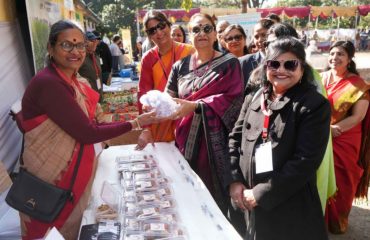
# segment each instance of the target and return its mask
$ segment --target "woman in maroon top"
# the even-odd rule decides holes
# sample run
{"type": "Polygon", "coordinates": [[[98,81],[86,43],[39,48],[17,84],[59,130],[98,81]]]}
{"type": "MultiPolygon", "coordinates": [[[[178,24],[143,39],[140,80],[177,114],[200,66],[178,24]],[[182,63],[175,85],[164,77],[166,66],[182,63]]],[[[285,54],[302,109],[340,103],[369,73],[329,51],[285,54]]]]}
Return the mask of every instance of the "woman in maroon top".
{"type": "Polygon", "coordinates": [[[121,123],[98,124],[95,115],[99,94],[85,84],[86,80],[78,79],[77,72],[86,57],[86,45],[83,32],[75,25],[68,21],[63,20],[54,24],[51,28],[48,44],[49,65],[35,75],[27,88],[22,101],[22,127],[25,133],[24,164],[28,171],[47,182],[51,183],[63,188],[68,188],[81,144],[85,144],[77,177],[73,187],[74,202],[68,201],[59,216],[51,223],[44,223],[21,213],[22,239],[35,239],[42,238],[50,227],[55,226],[61,232],[65,239],[76,239],[83,212],[87,205],[96,166],[94,144],[120,135],[140,126],[150,124],[156,119],[153,113],[144,114],[129,122],[121,123]]]}

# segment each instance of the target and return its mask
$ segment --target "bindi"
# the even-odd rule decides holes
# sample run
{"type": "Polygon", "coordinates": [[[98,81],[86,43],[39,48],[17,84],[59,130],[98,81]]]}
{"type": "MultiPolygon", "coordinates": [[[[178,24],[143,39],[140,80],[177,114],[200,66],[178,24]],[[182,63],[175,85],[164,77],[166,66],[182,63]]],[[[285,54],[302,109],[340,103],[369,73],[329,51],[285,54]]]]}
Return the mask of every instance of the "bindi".
{"type": "Polygon", "coordinates": [[[73,42],[76,42],[78,40],[74,39],[73,38],[73,42]]]}

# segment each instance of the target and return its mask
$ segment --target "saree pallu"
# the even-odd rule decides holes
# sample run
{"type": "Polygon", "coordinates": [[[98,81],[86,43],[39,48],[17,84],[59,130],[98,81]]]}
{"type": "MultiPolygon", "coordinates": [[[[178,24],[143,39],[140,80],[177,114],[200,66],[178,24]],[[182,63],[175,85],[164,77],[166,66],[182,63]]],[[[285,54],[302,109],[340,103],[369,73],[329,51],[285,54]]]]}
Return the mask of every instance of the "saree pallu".
{"type": "MultiPolygon", "coordinates": [[[[163,92],[166,86],[169,74],[170,74],[172,66],[175,62],[189,55],[193,49],[190,45],[173,42],[173,48],[169,52],[162,56],[159,55],[158,48],[156,47],[151,50],[146,58],[151,57],[150,61],[145,60],[151,67],[147,69],[153,73],[149,74],[146,70],[148,66],[142,66],[142,70],[141,77],[139,85],[139,92],[138,97],[140,100],[140,97],[150,90],[158,90],[163,92]]],[[[150,128],[154,142],[169,142],[175,139],[174,135],[176,124],[174,121],[165,121],[158,124],[152,124],[150,128]]],[[[139,106],[140,111],[142,106],[139,106]]],[[[137,102],[140,104],[140,101],[137,102]]]]}
{"type": "Polygon", "coordinates": [[[199,72],[206,71],[203,76],[197,77],[193,71],[184,74],[180,73],[177,85],[179,98],[185,99],[191,101],[199,101],[201,104],[200,112],[194,113],[187,116],[178,121],[176,132],[176,143],[179,149],[195,171],[203,181],[209,190],[222,211],[225,212],[227,208],[227,193],[223,190],[222,184],[226,174],[224,170],[228,161],[228,135],[234,125],[242,105],[243,82],[241,76],[240,64],[237,59],[230,54],[226,54],[215,59],[209,67],[207,62],[199,68],[199,72]]]}
{"type": "MultiPolygon", "coordinates": [[[[348,224],[348,218],[352,205],[353,200],[355,196],[356,190],[362,176],[363,170],[358,164],[360,153],[362,130],[362,124],[360,123],[337,137],[333,138],[334,164],[337,187],[337,191],[333,198],[329,198],[326,214],[326,220],[330,231],[334,233],[343,233],[347,230],[348,224]]],[[[359,76],[352,76],[333,83],[329,83],[330,75],[330,71],[323,74],[323,81],[327,91],[332,113],[331,124],[336,124],[349,116],[352,108],[357,101],[367,97],[370,86],[365,83],[359,76]]]]}
{"type": "MultiPolygon", "coordinates": [[[[69,188],[80,146],[74,139],[45,115],[41,115],[37,117],[25,121],[21,124],[25,131],[25,142],[23,158],[25,166],[29,172],[45,181],[65,189],[69,188]]],[[[59,230],[65,239],[76,239],[78,234],[83,212],[87,206],[96,166],[95,160],[95,153],[93,145],[85,145],[78,173],[72,190],[74,199],[72,201],[67,201],[59,216],[52,223],[44,223],[32,218],[27,215],[20,213],[22,234],[22,239],[26,240],[42,238],[48,230],[54,226],[59,230]]],[[[100,95],[81,82],[79,88],[74,87],[76,91],[76,100],[81,108],[90,119],[94,118],[96,107],[100,95]],[[79,92],[78,89],[84,89],[83,93],[79,92]]]]}

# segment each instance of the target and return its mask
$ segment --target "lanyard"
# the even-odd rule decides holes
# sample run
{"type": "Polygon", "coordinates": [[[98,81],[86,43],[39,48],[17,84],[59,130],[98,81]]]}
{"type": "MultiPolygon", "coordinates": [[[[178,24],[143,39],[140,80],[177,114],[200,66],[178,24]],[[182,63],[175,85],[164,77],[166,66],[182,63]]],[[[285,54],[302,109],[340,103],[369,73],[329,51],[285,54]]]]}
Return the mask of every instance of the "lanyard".
{"type": "Polygon", "coordinates": [[[268,134],[268,130],[270,117],[272,113],[272,111],[266,107],[266,103],[263,92],[261,98],[261,108],[262,112],[264,115],[264,121],[262,131],[262,138],[265,143],[267,140],[268,134]]]}
{"type": "Polygon", "coordinates": [[[97,80],[99,77],[100,72],[98,67],[97,65],[96,58],[93,52],[90,56],[92,60],[94,69],[95,69],[97,80]]]}
{"type": "MultiPolygon", "coordinates": [[[[166,69],[165,65],[162,60],[159,53],[159,48],[157,48],[156,55],[157,58],[160,64],[165,76],[166,80],[168,80],[169,74],[166,69]]],[[[171,68],[174,63],[175,59],[175,47],[173,42],[172,44],[172,48],[171,65],[170,64],[171,68]]]]}

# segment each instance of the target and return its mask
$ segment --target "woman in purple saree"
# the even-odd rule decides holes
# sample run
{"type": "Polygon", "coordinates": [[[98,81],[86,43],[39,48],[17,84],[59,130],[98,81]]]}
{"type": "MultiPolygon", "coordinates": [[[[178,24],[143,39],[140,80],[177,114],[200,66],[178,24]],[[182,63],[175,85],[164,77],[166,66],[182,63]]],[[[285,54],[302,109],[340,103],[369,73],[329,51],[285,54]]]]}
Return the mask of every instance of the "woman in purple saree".
{"type": "Polygon", "coordinates": [[[228,161],[228,136],[238,116],[241,106],[243,85],[239,61],[231,54],[222,54],[213,50],[213,44],[216,38],[215,25],[211,18],[205,14],[196,14],[190,19],[189,30],[196,52],[176,63],[173,67],[165,90],[181,105],[174,116],[178,119],[176,130],[176,144],[180,151],[196,173],[200,176],[222,211],[226,211],[229,198],[222,186],[225,177],[224,168],[228,161]]]}

